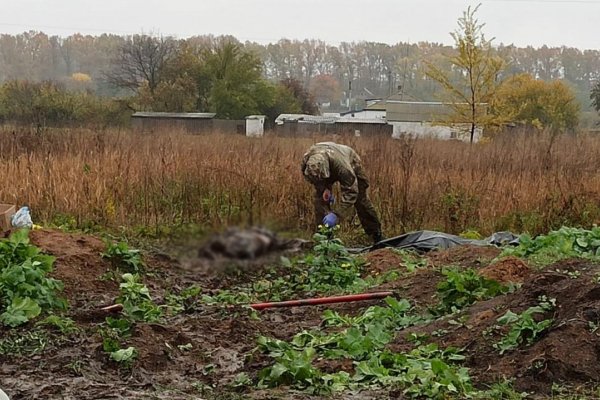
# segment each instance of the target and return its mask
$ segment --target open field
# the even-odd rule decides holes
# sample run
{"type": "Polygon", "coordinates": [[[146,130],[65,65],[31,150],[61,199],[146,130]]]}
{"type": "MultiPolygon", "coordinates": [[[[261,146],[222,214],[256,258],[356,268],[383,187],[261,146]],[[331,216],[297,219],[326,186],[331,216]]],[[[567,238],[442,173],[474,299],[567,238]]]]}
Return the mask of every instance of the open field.
{"type": "MultiPolygon", "coordinates": [[[[114,229],[125,226],[129,231],[152,235],[171,234],[182,226],[206,232],[234,224],[263,224],[287,231],[310,233],[312,229],[312,195],[310,186],[303,181],[299,168],[301,156],[314,140],[265,137],[260,139],[215,134],[207,136],[184,136],[173,133],[147,136],[135,135],[128,132],[93,132],[81,130],[48,131],[40,135],[24,130],[6,130],[0,131],[0,199],[5,202],[30,205],[35,220],[41,223],[80,228],[106,227],[114,229]]],[[[389,236],[416,229],[432,229],[455,233],[473,229],[485,234],[500,230],[539,233],[564,225],[590,226],[600,220],[600,138],[589,136],[550,138],[545,136],[498,138],[490,143],[471,146],[463,143],[420,139],[415,141],[342,137],[339,141],[353,145],[362,157],[371,180],[371,196],[381,216],[385,233],[389,236]]],[[[354,224],[343,231],[342,236],[360,239],[361,231],[354,224]]]]}
{"type": "MultiPolygon", "coordinates": [[[[172,133],[139,137],[128,132],[50,131],[41,134],[4,130],[0,139],[1,200],[30,206],[39,229],[13,232],[0,240],[0,386],[13,400],[26,399],[345,399],[595,399],[600,397],[600,289],[600,228],[566,228],[532,239],[525,234],[516,248],[463,246],[421,254],[387,248],[353,255],[333,235],[340,235],[351,243],[365,243],[354,221],[337,231],[312,236],[312,193],[299,172],[299,159],[314,139],[250,138],[229,135],[183,136],[172,133]],[[235,225],[264,225],[313,242],[291,254],[269,245],[267,254],[250,260],[221,257],[212,258],[197,237],[235,225]],[[247,306],[252,303],[390,290],[391,295],[379,300],[257,311],[247,306]],[[159,239],[174,238],[188,238],[184,245],[159,239]],[[143,251],[134,249],[132,243],[144,244],[143,251]]],[[[502,138],[478,145],[441,141],[341,138],[360,152],[372,181],[372,198],[381,214],[387,236],[425,227],[457,233],[474,230],[485,234],[504,229],[536,235],[564,225],[590,227],[600,219],[599,139],[586,136],[557,138],[541,137],[502,138]]],[[[233,235],[232,245],[264,243],[265,237],[246,242],[233,235]]]]}
{"type": "MultiPolygon", "coordinates": [[[[499,248],[464,246],[420,256],[410,252],[381,249],[357,257],[348,255],[335,241],[314,237],[322,248],[281,261],[271,257],[249,263],[231,260],[226,269],[198,262],[179,262],[162,254],[145,253],[139,260],[131,248],[114,253],[95,236],[44,229],[28,233],[32,244],[56,258],[50,275],[64,284],[64,290],[57,293],[68,301],[67,309],[44,310],[40,317],[11,328],[5,314],[0,315],[0,386],[14,399],[304,399],[551,399],[598,399],[600,374],[598,361],[600,312],[598,258],[577,245],[587,235],[600,235],[600,231],[557,236],[572,243],[558,251],[545,239],[545,247],[522,246],[514,252],[528,256],[503,255],[499,248]],[[383,290],[394,293],[384,300],[254,311],[243,305],[253,302],[383,290]],[[102,311],[100,307],[123,303],[122,311],[102,311]],[[123,274],[136,269],[134,276],[123,274]]],[[[17,241],[0,241],[2,260],[7,260],[6,245],[17,241]]],[[[7,263],[4,269],[20,268],[14,263],[7,263]]]]}

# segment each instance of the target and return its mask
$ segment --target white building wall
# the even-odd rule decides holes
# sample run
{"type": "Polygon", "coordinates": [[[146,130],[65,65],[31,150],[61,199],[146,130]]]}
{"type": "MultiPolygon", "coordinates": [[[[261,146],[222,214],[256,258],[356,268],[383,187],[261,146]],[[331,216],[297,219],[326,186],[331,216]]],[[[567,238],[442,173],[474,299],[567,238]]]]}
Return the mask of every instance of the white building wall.
{"type": "MultiPolygon", "coordinates": [[[[420,137],[430,137],[445,140],[457,140],[470,141],[470,127],[466,125],[454,125],[450,126],[444,125],[436,125],[425,122],[389,122],[393,127],[392,138],[398,138],[403,135],[408,135],[420,137]]],[[[477,142],[481,136],[482,132],[482,128],[476,128],[474,138],[474,142],[477,142]]]]}
{"type": "Polygon", "coordinates": [[[250,116],[246,118],[246,136],[251,137],[262,137],[264,133],[264,126],[265,116],[250,116]]]}

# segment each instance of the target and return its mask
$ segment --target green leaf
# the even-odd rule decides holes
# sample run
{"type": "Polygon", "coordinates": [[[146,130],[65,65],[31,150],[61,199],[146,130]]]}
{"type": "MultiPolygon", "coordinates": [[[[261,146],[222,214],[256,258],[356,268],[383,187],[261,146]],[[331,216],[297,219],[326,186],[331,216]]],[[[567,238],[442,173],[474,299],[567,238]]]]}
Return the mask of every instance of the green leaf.
{"type": "Polygon", "coordinates": [[[11,303],[7,308],[5,312],[0,315],[0,320],[6,325],[13,327],[20,325],[40,315],[41,309],[39,305],[33,300],[28,297],[23,298],[19,297],[14,297],[11,303]]]}

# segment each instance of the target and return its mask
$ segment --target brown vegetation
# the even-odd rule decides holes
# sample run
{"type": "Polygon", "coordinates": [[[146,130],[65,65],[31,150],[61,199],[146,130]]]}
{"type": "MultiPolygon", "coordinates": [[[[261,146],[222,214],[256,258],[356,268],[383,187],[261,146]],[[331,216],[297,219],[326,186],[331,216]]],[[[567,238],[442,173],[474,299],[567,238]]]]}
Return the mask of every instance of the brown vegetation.
{"type": "Polygon", "coordinates": [[[288,230],[310,230],[312,219],[312,191],[300,174],[299,161],[304,151],[316,140],[337,140],[352,145],[362,157],[371,181],[371,195],[382,219],[387,236],[409,230],[425,228],[459,233],[467,229],[475,229],[485,234],[499,230],[545,232],[562,224],[590,226],[600,218],[600,181],[597,171],[599,166],[600,138],[585,136],[552,138],[543,136],[500,137],[488,143],[472,145],[451,141],[348,138],[289,139],[270,137],[255,139],[229,135],[185,136],[174,133],[141,136],[128,131],[96,132],[81,130],[49,131],[39,134],[23,130],[3,130],[0,134],[0,201],[29,205],[37,223],[60,223],[74,226],[145,227],[147,233],[190,224],[209,229],[235,224],[265,224],[288,230]]]}

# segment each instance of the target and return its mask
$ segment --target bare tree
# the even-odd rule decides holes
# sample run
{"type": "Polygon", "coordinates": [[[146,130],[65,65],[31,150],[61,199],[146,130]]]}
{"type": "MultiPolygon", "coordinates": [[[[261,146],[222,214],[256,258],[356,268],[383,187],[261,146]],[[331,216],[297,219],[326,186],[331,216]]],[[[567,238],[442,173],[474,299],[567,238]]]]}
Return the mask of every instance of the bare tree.
{"type": "Polygon", "coordinates": [[[130,89],[135,91],[139,88],[146,83],[152,95],[154,91],[163,78],[166,69],[170,61],[176,56],[177,44],[176,40],[170,37],[160,37],[148,35],[135,35],[130,37],[119,49],[118,54],[113,62],[113,69],[105,73],[106,80],[115,86],[122,88],[130,89]]]}

